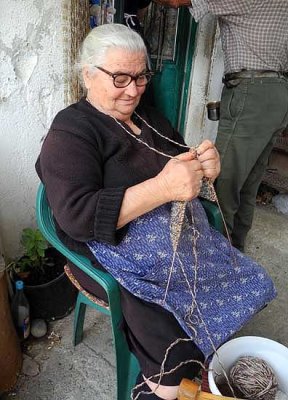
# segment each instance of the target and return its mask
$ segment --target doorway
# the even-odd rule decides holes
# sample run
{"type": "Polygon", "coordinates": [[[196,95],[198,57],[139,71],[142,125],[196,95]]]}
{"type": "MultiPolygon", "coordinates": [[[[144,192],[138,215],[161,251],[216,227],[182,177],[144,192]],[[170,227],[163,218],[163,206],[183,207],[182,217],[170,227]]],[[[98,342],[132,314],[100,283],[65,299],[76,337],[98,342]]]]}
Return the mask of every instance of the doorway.
{"type": "Polygon", "coordinates": [[[169,119],[174,128],[183,134],[187,100],[196,32],[197,25],[191,17],[188,8],[184,7],[177,9],[168,8],[151,3],[144,21],[144,34],[149,47],[151,58],[152,67],[155,72],[153,79],[154,102],[156,107],[169,119]]]}

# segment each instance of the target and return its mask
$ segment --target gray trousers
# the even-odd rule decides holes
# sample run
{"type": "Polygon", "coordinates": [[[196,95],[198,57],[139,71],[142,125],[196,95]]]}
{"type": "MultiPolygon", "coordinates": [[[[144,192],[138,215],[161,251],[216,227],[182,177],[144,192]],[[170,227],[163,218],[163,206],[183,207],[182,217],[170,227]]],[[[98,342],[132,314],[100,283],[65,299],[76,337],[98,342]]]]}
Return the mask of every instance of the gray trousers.
{"type": "Polygon", "coordinates": [[[275,78],[267,77],[260,78],[239,79],[237,86],[230,88],[224,87],[221,100],[219,128],[216,140],[216,146],[221,156],[221,173],[216,182],[215,187],[233,245],[243,251],[246,235],[251,228],[257,192],[267,165],[269,156],[277,135],[288,125],[288,80],[284,78],[275,78]]]}

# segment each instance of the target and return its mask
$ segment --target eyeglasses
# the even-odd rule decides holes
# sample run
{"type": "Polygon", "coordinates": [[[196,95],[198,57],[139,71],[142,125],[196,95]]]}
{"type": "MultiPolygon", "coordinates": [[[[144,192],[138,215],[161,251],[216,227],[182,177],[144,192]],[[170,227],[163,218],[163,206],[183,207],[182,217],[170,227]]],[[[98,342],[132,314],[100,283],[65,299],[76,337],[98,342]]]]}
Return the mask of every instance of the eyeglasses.
{"type": "Polygon", "coordinates": [[[136,75],[132,75],[123,73],[112,73],[101,67],[97,66],[94,67],[105,73],[113,78],[113,83],[116,88],[124,88],[128,86],[133,81],[135,81],[136,86],[140,87],[148,84],[154,74],[152,71],[149,71],[141,73],[136,75]]]}

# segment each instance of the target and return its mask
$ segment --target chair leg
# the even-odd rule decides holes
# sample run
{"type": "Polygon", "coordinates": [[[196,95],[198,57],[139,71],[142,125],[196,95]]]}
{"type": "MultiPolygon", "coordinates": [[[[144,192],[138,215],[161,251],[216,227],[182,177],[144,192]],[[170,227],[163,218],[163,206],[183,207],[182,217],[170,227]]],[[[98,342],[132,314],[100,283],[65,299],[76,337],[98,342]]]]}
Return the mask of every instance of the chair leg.
{"type": "Polygon", "coordinates": [[[131,400],[131,391],[135,384],[137,376],[140,370],[138,362],[134,355],[130,351],[123,333],[119,328],[112,325],[113,332],[116,357],[116,365],[117,387],[117,400],[131,400]]]}
{"type": "Polygon", "coordinates": [[[82,302],[81,298],[82,296],[81,292],[80,294],[79,292],[77,299],[74,316],[74,323],[73,342],[74,346],[78,345],[82,340],[83,336],[83,329],[85,317],[86,309],[86,304],[82,302]]]}

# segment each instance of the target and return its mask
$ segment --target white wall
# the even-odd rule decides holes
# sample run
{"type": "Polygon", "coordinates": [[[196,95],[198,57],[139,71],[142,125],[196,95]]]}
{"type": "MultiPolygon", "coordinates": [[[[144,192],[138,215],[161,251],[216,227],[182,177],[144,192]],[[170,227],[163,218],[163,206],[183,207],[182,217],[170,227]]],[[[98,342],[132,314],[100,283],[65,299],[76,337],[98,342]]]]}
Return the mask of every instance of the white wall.
{"type": "Polygon", "coordinates": [[[185,125],[185,130],[184,134],[186,142],[190,145],[198,145],[202,140],[207,138],[214,141],[216,137],[218,122],[208,120],[207,115],[206,104],[211,101],[220,100],[222,88],[222,77],[224,69],[223,55],[222,50],[219,29],[216,23],[216,18],[209,14],[198,23],[196,42],[194,54],[192,62],[192,69],[190,81],[189,95],[187,107],[187,113],[185,125]]]}
{"type": "Polygon", "coordinates": [[[34,168],[34,164],[40,149],[42,139],[46,133],[52,119],[56,112],[64,106],[64,80],[62,18],[62,1],[46,0],[0,0],[0,153],[0,232],[5,255],[9,257],[15,257],[19,251],[19,237],[23,228],[36,225],[34,204],[38,180],[34,168]]]}
{"type": "MultiPolygon", "coordinates": [[[[67,0],[54,1],[26,0],[0,0],[0,172],[0,232],[5,257],[15,257],[19,252],[19,239],[22,229],[29,226],[36,226],[35,217],[35,196],[38,184],[38,179],[34,169],[34,165],[41,146],[41,141],[45,135],[55,114],[64,107],[65,79],[64,72],[67,67],[63,29],[63,10],[67,10],[71,2],[67,0]]],[[[221,87],[222,63],[220,44],[217,34],[215,20],[209,16],[199,23],[197,43],[193,63],[193,68],[190,85],[190,95],[186,125],[186,141],[191,144],[198,144],[204,137],[215,138],[217,124],[206,119],[206,102],[220,98],[221,87]]]]}

